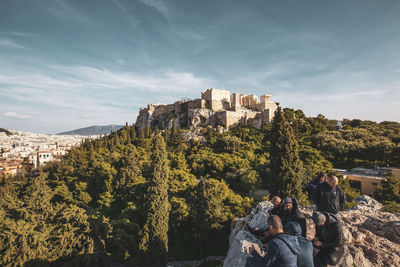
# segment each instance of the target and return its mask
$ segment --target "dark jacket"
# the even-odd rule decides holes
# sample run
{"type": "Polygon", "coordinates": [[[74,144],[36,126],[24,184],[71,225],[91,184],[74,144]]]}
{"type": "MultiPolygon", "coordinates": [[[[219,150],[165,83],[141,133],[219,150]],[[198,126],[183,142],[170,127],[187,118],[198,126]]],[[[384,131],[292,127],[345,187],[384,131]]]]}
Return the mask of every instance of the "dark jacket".
{"type": "Polygon", "coordinates": [[[345,196],[343,190],[338,185],[333,188],[330,187],[327,182],[323,182],[317,186],[313,193],[313,197],[312,198],[315,204],[316,204],[317,210],[323,212],[327,212],[335,214],[344,209],[345,205],[345,196]]]}
{"type": "Polygon", "coordinates": [[[297,257],[297,266],[300,267],[314,267],[313,258],[313,245],[311,241],[301,236],[302,232],[300,225],[296,222],[288,222],[284,227],[285,232],[289,234],[297,237],[300,248],[300,253],[297,257]]]}
{"type": "Polygon", "coordinates": [[[318,185],[321,183],[319,179],[318,178],[314,178],[311,182],[307,184],[307,191],[310,199],[311,198],[312,198],[313,193],[318,185]]]}
{"type": "Polygon", "coordinates": [[[253,251],[252,255],[254,258],[254,260],[258,262],[258,266],[268,267],[272,266],[277,267],[297,267],[297,256],[300,252],[300,247],[298,242],[297,237],[291,236],[284,234],[275,234],[269,243],[268,249],[264,257],[262,257],[255,251],[253,251]]]}
{"type": "Polygon", "coordinates": [[[307,188],[312,191],[314,191],[319,184],[321,183],[319,179],[317,178],[313,179],[310,183],[307,184],[307,188]]]}
{"type": "Polygon", "coordinates": [[[281,203],[276,207],[275,207],[271,210],[271,214],[274,215],[278,215],[281,219],[282,215],[284,206],[284,204],[282,200],[281,203]]]}
{"type": "Polygon", "coordinates": [[[327,216],[327,220],[324,225],[316,227],[316,236],[322,243],[322,247],[316,247],[313,252],[317,254],[314,257],[314,262],[316,266],[336,265],[344,255],[344,238],[343,233],[342,226],[340,222],[337,217],[329,213],[323,213],[327,216]]]}
{"type": "Polygon", "coordinates": [[[284,225],[289,222],[296,222],[300,224],[302,231],[302,236],[305,237],[306,237],[307,232],[306,221],[305,215],[299,210],[297,200],[293,198],[292,199],[292,203],[293,207],[291,212],[283,210],[281,216],[282,224],[284,225]]]}
{"type": "Polygon", "coordinates": [[[322,243],[322,248],[327,248],[340,247],[344,246],[344,241],[343,230],[341,222],[339,221],[337,217],[329,213],[323,213],[327,218],[327,220],[324,225],[316,227],[316,236],[322,243]]]}

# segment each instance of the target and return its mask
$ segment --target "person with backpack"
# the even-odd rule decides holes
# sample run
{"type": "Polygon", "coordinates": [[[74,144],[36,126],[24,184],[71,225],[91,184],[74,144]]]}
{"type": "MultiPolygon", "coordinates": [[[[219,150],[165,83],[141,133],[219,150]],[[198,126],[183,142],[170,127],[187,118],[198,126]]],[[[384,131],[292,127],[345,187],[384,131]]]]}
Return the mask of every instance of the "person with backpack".
{"type": "Polygon", "coordinates": [[[300,252],[297,257],[297,266],[300,267],[314,267],[313,258],[313,245],[311,241],[307,239],[302,236],[302,230],[299,223],[290,221],[292,222],[289,222],[284,225],[284,232],[292,236],[296,236],[297,237],[300,248],[300,252]]]}

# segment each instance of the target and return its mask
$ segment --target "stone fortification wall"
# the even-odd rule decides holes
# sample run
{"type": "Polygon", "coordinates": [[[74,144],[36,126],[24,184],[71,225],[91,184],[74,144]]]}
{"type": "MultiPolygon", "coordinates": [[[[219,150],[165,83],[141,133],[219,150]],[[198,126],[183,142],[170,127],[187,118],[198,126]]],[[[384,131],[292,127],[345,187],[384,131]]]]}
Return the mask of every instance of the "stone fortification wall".
{"type": "Polygon", "coordinates": [[[263,122],[266,123],[270,123],[272,120],[274,116],[274,114],[277,108],[278,107],[276,103],[272,101],[267,101],[265,102],[257,103],[256,110],[261,112],[265,114],[264,117],[263,122]]]}
{"type": "Polygon", "coordinates": [[[196,100],[188,101],[188,109],[201,109],[205,108],[205,103],[207,102],[203,99],[194,99],[196,100]]]}
{"type": "Polygon", "coordinates": [[[201,99],[197,99],[188,101],[178,101],[172,104],[166,105],[158,104],[150,105],[146,108],[140,110],[136,124],[137,128],[140,129],[147,126],[156,127],[162,129],[171,127],[173,118],[182,127],[186,127],[190,128],[200,126],[205,126],[209,125],[213,127],[222,126],[226,129],[239,125],[250,125],[259,129],[263,123],[270,123],[278,106],[272,100],[271,95],[262,95],[259,102],[255,95],[247,95],[236,93],[230,95],[230,91],[211,88],[201,93],[201,99]]]}
{"type": "Polygon", "coordinates": [[[247,108],[252,109],[256,109],[256,105],[258,104],[258,100],[256,96],[253,94],[251,95],[245,96],[244,99],[244,106],[247,108]]]}
{"type": "Polygon", "coordinates": [[[206,104],[206,108],[216,111],[230,109],[230,92],[226,90],[222,90],[213,88],[209,89],[205,90],[207,91],[202,92],[202,99],[205,100],[206,104]]]}
{"type": "Polygon", "coordinates": [[[241,110],[239,111],[225,111],[226,115],[225,127],[227,129],[240,125],[249,125],[253,126],[251,123],[258,113],[259,112],[247,110],[241,110]]]}

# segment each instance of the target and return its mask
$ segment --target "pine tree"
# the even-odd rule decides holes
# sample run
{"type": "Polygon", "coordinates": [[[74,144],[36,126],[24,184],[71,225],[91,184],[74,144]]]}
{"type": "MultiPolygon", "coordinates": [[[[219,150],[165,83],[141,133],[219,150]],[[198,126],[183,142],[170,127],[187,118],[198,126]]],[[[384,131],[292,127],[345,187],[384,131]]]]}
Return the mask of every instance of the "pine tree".
{"type": "Polygon", "coordinates": [[[149,205],[147,213],[147,217],[143,232],[141,243],[141,248],[146,256],[148,265],[151,266],[165,266],[168,249],[168,226],[170,206],[168,198],[168,187],[169,165],[167,155],[165,142],[159,134],[153,137],[152,146],[152,152],[151,159],[152,163],[148,191],[148,201],[149,205]]]}
{"type": "Polygon", "coordinates": [[[269,175],[270,189],[272,193],[281,195],[285,197],[291,197],[296,198],[302,203],[305,199],[305,195],[302,191],[301,185],[302,183],[302,162],[299,157],[298,150],[298,142],[295,137],[293,129],[282,112],[281,107],[278,107],[272,124],[270,141],[271,143],[271,154],[269,175]]]}
{"type": "Polygon", "coordinates": [[[398,179],[391,173],[378,185],[378,186],[375,192],[375,198],[379,201],[383,202],[400,201],[400,183],[398,179]]]}

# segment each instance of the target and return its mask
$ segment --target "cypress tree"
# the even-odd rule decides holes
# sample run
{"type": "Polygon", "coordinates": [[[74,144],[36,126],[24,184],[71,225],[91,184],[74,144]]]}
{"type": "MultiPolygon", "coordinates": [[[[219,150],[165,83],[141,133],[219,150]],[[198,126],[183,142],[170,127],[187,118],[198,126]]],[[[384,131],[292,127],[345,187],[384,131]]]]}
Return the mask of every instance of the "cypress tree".
{"type": "Polygon", "coordinates": [[[137,136],[136,135],[136,130],[135,125],[134,123],[131,127],[131,133],[130,131],[131,135],[131,140],[135,140],[137,136]]]}
{"type": "Polygon", "coordinates": [[[168,139],[168,144],[172,149],[175,152],[180,152],[185,150],[186,148],[186,141],[179,127],[176,126],[175,119],[172,119],[172,126],[170,135],[168,139]]]}
{"type": "Polygon", "coordinates": [[[298,148],[298,142],[295,136],[293,128],[287,120],[279,106],[275,113],[274,119],[272,124],[270,142],[271,140],[271,153],[269,175],[270,189],[274,194],[278,194],[283,196],[296,198],[302,203],[305,199],[305,195],[302,191],[301,184],[302,186],[302,178],[303,164],[299,157],[298,148]]]}
{"type": "Polygon", "coordinates": [[[146,125],[146,138],[150,138],[152,135],[152,131],[150,125],[146,125]]]}
{"type": "Polygon", "coordinates": [[[160,135],[155,135],[152,141],[151,170],[148,189],[147,193],[149,206],[148,209],[146,222],[143,230],[143,234],[141,242],[141,247],[147,259],[147,264],[150,266],[165,266],[168,249],[168,227],[170,206],[168,198],[168,187],[169,165],[167,155],[165,142],[160,135]]]}
{"type": "Polygon", "coordinates": [[[142,142],[145,138],[145,129],[143,128],[141,128],[140,133],[140,138],[142,142]]]}
{"type": "Polygon", "coordinates": [[[168,136],[168,130],[169,129],[165,128],[164,133],[164,141],[167,142],[168,136]]]}
{"type": "Polygon", "coordinates": [[[223,201],[223,196],[218,181],[213,179],[207,180],[203,177],[200,177],[200,180],[196,188],[194,200],[194,213],[196,229],[195,230],[198,240],[198,244],[200,248],[200,255],[203,265],[207,257],[207,245],[210,240],[212,231],[221,227],[221,223],[226,220],[225,209],[223,201]]]}
{"type": "Polygon", "coordinates": [[[94,148],[92,142],[90,142],[89,149],[89,159],[92,164],[93,164],[93,162],[95,159],[95,155],[94,148]]]}

